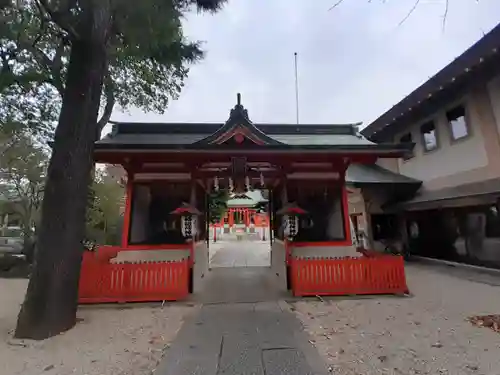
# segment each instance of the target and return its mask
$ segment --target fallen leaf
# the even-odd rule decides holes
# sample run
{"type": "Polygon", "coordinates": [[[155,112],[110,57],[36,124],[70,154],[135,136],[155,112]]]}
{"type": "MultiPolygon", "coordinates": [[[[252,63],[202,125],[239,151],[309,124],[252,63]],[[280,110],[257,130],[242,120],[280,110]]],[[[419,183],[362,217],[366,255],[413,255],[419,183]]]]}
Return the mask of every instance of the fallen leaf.
{"type": "Polygon", "coordinates": [[[466,319],[467,320],[472,324],[479,327],[486,327],[490,328],[494,331],[496,332],[500,332],[500,315],[496,314],[497,315],[491,315],[473,316],[466,319]]]}

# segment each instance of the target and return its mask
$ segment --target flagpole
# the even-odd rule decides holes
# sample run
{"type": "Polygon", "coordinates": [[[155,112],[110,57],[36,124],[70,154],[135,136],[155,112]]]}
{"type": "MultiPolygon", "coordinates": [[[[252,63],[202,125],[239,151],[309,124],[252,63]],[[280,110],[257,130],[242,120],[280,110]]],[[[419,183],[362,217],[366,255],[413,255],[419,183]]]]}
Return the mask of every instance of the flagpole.
{"type": "Polygon", "coordinates": [[[295,52],[294,55],[295,76],[295,90],[296,110],[296,120],[297,126],[299,123],[299,96],[298,77],[298,73],[297,56],[297,52],[295,52]]]}

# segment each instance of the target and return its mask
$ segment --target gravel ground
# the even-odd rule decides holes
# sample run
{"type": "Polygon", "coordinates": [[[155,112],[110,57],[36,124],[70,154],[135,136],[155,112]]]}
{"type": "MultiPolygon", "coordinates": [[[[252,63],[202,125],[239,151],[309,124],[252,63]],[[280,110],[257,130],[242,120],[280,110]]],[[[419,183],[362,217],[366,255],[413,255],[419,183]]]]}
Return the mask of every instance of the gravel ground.
{"type": "Polygon", "coordinates": [[[53,375],[126,375],[131,374],[135,375],[150,374],[162,356],[164,350],[175,337],[186,315],[195,311],[196,307],[180,304],[167,304],[163,307],[137,306],[130,308],[101,307],[82,307],[78,313],[78,318],[82,319],[73,329],[60,335],[44,341],[22,341],[12,339],[12,331],[15,326],[17,315],[27,284],[26,280],[0,279],[0,375],[38,375],[42,374],[53,375]]]}
{"type": "Polygon", "coordinates": [[[410,264],[407,268],[407,278],[413,297],[389,297],[358,299],[339,299],[299,301],[292,304],[296,314],[312,337],[312,342],[329,364],[332,373],[345,375],[400,374],[500,375],[500,334],[490,329],[476,326],[465,320],[472,315],[500,313],[500,287],[476,282],[450,275],[440,268],[410,264]]]}

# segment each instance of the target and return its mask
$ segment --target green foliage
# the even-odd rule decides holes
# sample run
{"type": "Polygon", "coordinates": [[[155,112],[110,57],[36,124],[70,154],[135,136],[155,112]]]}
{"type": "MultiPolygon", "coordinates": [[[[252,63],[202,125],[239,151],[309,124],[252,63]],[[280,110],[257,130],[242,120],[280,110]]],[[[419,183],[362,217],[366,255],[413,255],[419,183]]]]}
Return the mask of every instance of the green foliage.
{"type": "MultiPolygon", "coordinates": [[[[129,0],[115,0],[110,2],[113,24],[109,25],[112,35],[107,43],[108,62],[101,103],[101,116],[99,123],[101,128],[106,124],[116,103],[123,108],[133,105],[146,111],[165,112],[171,99],[177,99],[189,71],[187,65],[201,59],[203,55],[199,42],[190,42],[184,38],[181,21],[182,15],[194,5],[200,10],[217,11],[225,0],[145,0],[140,2],[129,0]]],[[[65,79],[72,40],[86,37],[79,28],[82,24],[83,11],[90,6],[97,7],[104,6],[105,1],[93,3],[88,0],[54,0],[50,1],[34,0],[6,2],[0,9],[0,125],[8,122],[40,131],[45,136],[50,135],[56,121],[65,87],[65,79]]]]}
{"type": "Polygon", "coordinates": [[[86,240],[98,244],[115,245],[119,244],[121,232],[122,217],[120,211],[123,201],[125,190],[123,186],[120,182],[105,178],[105,172],[96,171],[96,176],[91,187],[89,197],[89,203],[87,211],[86,234],[86,240]]]}
{"type": "Polygon", "coordinates": [[[225,190],[221,190],[219,191],[210,193],[209,198],[209,213],[210,217],[209,218],[211,223],[215,223],[220,221],[226,213],[227,209],[227,202],[229,198],[229,193],[225,190]]]}
{"type": "Polygon", "coordinates": [[[24,234],[25,248],[30,248],[34,240],[34,230],[38,222],[43,194],[48,158],[48,152],[28,133],[21,132],[13,127],[3,127],[0,132],[0,147],[1,151],[0,166],[0,193],[4,198],[2,209],[18,216],[21,220],[24,234]]]}

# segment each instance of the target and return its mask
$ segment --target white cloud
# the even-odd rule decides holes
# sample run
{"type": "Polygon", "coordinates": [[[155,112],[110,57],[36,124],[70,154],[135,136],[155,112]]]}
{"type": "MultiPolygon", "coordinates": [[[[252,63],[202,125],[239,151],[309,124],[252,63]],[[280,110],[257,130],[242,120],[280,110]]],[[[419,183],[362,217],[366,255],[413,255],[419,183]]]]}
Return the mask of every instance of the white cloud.
{"type": "Polygon", "coordinates": [[[129,109],[130,114],[114,113],[113,120],[136,121],[222,122],[227,119],[230,108],[235,104],[237,92],[241,92],[251,118],[256,122],[295,122],[293,59],[293,52],[299,51],[300,99],[301,123],[332,123],[362,121],[369,123],[460,54],[500,21],[500,0],[451,0],[445,31],[442,27],[444,0],[421,0],[420,5],[407,21],[397,26],[412,7],[414,0],[380,1],[346,0],[331,12],[327,11],[335,0],[230,0],[224,11],[216,15],[189,15],[186,20],[186,34],[192,38],[206,41],[207,56],[203,61],[192,68],[185,89],[164,115],[146,114],[135,108],[129,109]]]}

